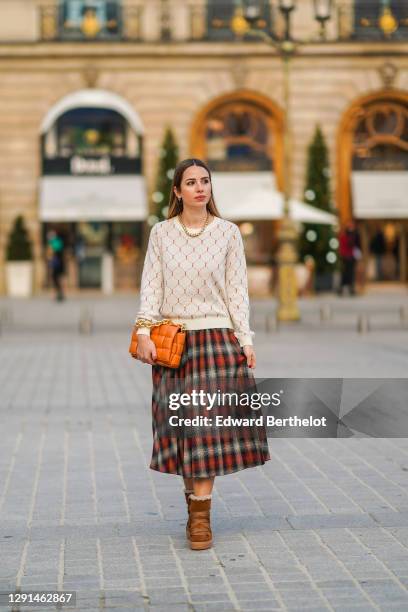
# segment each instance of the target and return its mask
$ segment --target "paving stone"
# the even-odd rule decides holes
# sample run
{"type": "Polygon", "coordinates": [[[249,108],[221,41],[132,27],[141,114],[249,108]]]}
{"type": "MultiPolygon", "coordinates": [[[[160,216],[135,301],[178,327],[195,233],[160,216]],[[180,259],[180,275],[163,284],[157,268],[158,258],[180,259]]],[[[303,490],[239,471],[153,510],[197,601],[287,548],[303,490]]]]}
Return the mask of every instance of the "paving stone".
{"type": "MultiPolygon", "coordinates": [[[[14,587],[17,574],[24,589],[56,589],[58,576],[64,576],[63,588],[77,591],[78,612],[98,611],[103,600],[106,610],[176,611],[235,610],[238,601],[241,610],[282,610],[281,599],[289,610],[400,610],[407,610],[408,564],[408,441],[403,438],[358,438],[342,439],[270,438],[271,459],[265,466],[216,480],[213,502],[214,549],[197,553],[189,549],[184,533],[186,514],[181,479],[148,470],[151,448],[150,369],[127,358],[128,328],[105,331],[113,321],[131,321],[135,308],[134,296],[93,301],[99,312],[98,332],[88,338],[58,330],[56,305],[42,298],[15,303],[15,329],[4,330],[0,340],[0,429],[0,590],[14,587]],[[130,607],[126,587],[139,588],[130,607]],[[364,590],[375,600],[376,609],[364,596],[364,590]],[[403,587],[391,578],[399,575],[403,587]],[[53,320],[53,332],[46,330],[53,320]]],[[[373,377],[406,377],[406,337],[399,331],[373,331],[364,338],[333,323],[331,329],[310,328],[311,315],[318,313],[317,300],[301,302],[305,320],[294,329],[282,327],[278,335],[257,334],[258,376],[290,376],[373,377]],[[307,346],[307,360],[298,357],[301,346],[307,346]]],[[[336,305],[357,310],[370,307],[370,299],[337,301],[336,305]]],[[[76,297],[64,304],[64,312],[71,318],[80,301],[76,297]]],[[[381,307],[397,311],[398,301],[382,297],[381,307]]],[[[274,305],[269,301],[255,301],[256,311],[264,313],[274,305]]]]}
{"type": "Polygon", "coordinates": [[[287,520],[294,529],[318,529],[330,526],[331,527],[370,527],[375,525],[373,518],[367,515],[361,514],[357,514],[353,515],[349,514],[342,514],[344,515],[335,514],[327,515],[319,514],[313,515],[288,516],[287,520]]]}

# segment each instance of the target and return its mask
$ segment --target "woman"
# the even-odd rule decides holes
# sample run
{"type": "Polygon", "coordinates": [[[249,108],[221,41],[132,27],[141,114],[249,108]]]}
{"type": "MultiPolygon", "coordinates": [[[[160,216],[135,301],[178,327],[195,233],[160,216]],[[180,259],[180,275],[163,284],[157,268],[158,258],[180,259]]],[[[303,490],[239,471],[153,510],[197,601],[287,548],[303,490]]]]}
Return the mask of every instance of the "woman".
{"type": "MultiPolygon", "coordinates": [[[[212,544],[210,517],[212,490],[215,477],[263,464],[270,459],[265,427],[222,427],[206,426],[169,428],[169,399],[175,390],[191,392],[197,390],[227,391],[233,389],[245,389],[254,384],[252,369],[257,365],[249,324],[249,305],[245,256],[240,232],[236,225],[219,217],[212,192],[210,169],[200,159],[187,159],[178,164],[174,174],[167,220],[152,226],[142,275],[140,309],[136,318],[157,321],[167,318],[185,324],[187,332],[180,366],[177,370],[155,365],[156,351],[148,327],[139,327],[137,358],[144,363],[152,365],[153,392],[152,405],[153,427],[153,450],[150,468],[162,472],[181,475],[184,479],[185,494],[189,515],[186,531],[192,550],[208,549],[212,544]]],[[[248,407],[218,405],[211,407],[211,414],[255,416],[248,407]]],[[[176,416],[185,418],[199,414],[200,407],[179,406],[176,416]]],[[[201,405],[201,416],[210,412],[207,405],[201,405]]]]}

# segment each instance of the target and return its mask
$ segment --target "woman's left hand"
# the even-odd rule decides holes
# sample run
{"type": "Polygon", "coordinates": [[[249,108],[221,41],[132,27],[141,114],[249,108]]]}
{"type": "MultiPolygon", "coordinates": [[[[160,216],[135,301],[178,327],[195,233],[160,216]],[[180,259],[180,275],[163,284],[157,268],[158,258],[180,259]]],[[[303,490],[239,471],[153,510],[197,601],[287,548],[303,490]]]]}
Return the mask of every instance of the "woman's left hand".
{"type": "Polygon", "coordinates": [[[247,359],[247,364],[249,368],[254,369],[256,366],[256,357],[255,352],[252,345],[244,345],[243,347],[243,351],[247,359]]]}

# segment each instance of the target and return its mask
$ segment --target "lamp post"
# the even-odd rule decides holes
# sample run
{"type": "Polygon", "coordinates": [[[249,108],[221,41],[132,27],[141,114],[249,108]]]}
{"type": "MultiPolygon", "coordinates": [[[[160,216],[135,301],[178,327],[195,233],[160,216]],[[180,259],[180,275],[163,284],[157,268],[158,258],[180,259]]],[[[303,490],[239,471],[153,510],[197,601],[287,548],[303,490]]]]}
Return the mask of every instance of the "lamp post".
{"type": "MultiPolygon", "coordinates": [[[[296,0],[279,0],[279,9],[284,19],[285,25],[284,37],[278,39],[268,33],[251,26],[259,17],[259,5],[248,6],[245,11],[241,2],[237,8],[231,22],[231,28],[236,35],[241,37],[247,33],[254,34],[273,46],[282,58],[283,62],[283,96],[284,118],[284,158],[283,162],[284,186],[284,202],[283,217],[280,223],[278,238],[279,247],[277,256],[278,268],[278,305],[277,316],[280,321],[296,321],[300,319],[300,313],[297,301],[297,284],[295,268],[298,259],[297,248],[297,231],[296,226],[290,216],[291,180],[291,127],[289,110],[290,106],[290,76],[291,60],[296,51],[299,41],[294,42],[291,36],[291,15],[296,7],[296,0]]],[[[325,38],[325,25],[331,16],[332,0],[314,0],[315,19],[320,23],[320,37],[325,38]]]]}
{"type": "Polygon", "coordinates": [[[326,36],[326,23],[330,20],[331,16],[332,6],[332,0],[314,0],[314,6],[315,18],[320,24],[320,36],[323,41],[326,36]]]}

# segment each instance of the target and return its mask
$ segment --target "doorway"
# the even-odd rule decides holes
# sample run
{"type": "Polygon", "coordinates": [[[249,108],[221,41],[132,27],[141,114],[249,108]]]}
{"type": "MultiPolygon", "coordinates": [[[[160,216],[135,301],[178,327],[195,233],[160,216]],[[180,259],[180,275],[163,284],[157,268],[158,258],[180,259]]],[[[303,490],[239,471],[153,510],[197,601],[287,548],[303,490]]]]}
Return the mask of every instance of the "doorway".
{"type": "Polygon", "coordinates": [[[102,280],[102,257],[105,251],[108,237],[109,229],[107,222],[89,221],[82,221],[77,224],[75,251],[78,264],[78,284],[79,288],[101,288],[102,280]]]}
{"type": "Polygon", "coordinates": [[[375,282],[407,282],[407,263],[408,258],[407,249],[408,223],[406,220],[367,220],[362,223],[363,237],[366,265],[366,276],[368,281],[375,282]]]}

